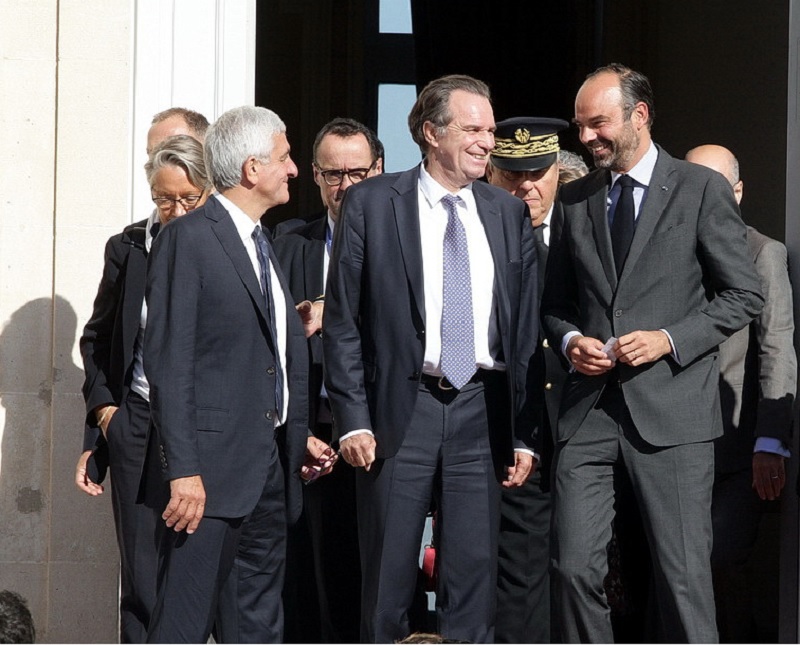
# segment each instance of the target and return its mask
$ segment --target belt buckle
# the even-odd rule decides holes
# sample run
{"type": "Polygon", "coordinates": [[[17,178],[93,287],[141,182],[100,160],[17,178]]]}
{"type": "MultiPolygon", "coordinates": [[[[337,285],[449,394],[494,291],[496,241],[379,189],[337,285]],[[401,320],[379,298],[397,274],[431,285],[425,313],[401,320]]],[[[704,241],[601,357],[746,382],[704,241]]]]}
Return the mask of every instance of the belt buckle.
{"type": "Polygon", "coordinates": [[[437,384],[440,390],[446,391],[453,390],[455,386],[451,385],[444,375],[439,377],[437,384]],[[445,381],[447,384],[449,385],[445,385],[445,381]]]}

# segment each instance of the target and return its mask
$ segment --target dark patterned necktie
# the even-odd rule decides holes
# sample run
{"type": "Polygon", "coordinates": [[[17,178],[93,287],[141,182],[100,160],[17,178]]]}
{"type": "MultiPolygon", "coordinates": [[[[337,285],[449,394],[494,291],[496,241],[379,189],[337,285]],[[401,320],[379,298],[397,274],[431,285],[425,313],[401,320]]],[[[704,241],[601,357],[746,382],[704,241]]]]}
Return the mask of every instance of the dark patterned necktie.
{"type": "Polygon", "coordinates": [[[445,232],[443,248],[443,304],[441,330],[441,372],[456,389],[461,389],[476,372],[474,337],[474,328],[469,253],[465,229],[457,213],[456,205],[462,198],[452,195],[447,195],[441,199],[448,213],[448,220],[445,232]]]}
{"type": "Polygon", "coordinates": [[[266,305],[270,320],[268,326],[270,331],[276,365],[275,370],[275,395],[276,409],[280,418],[283,411],[283,389],[284,378],[277,338],[277,324],[271,283],[270,256],[269,245],[261,226],[257,225],[252,234],[256,247],[257,255],[260,267],[260,276],[261,286],[265,297],[266,305]]]}
{"type": "Polygon", "coordinates": [[[629,175],[621,175],[616,182],[620,190],[613,216],[611,231],[612,246],[617,276],[620,278],[635,230],[635,205],[633,195],[634,180],[629,175]]]}

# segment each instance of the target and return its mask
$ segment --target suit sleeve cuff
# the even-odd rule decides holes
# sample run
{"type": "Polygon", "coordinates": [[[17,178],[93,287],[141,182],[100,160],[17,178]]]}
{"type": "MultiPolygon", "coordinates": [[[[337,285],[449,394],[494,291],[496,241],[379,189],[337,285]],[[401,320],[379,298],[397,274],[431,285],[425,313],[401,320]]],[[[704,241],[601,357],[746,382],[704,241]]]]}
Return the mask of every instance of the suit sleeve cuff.
{"type": "Polygon", "coordinates": [[[779,439],[771,437],[758,437],[755,443],[754,452],[765,452],[777,454],[787,459],[791,457],[791,453],[785,445],[779,439]]]}

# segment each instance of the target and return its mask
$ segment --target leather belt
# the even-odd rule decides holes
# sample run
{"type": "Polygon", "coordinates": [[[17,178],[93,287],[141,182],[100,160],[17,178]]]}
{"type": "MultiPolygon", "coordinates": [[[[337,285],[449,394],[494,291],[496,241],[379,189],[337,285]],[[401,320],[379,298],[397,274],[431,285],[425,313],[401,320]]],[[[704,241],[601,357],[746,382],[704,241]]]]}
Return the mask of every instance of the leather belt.
{"type": "MultiPolygon", "coordinates": [[[[445,376],[436,376],[423,373],[420,378],[420,383],[432,387],[436,387],[445,391],[456,389],[454,387],[445,376]]],[[[478,369],[468,382],[469,383],[475,383],[482,382],[488,379],[490,375],[494,373],[494,370],[478,369]]]]}

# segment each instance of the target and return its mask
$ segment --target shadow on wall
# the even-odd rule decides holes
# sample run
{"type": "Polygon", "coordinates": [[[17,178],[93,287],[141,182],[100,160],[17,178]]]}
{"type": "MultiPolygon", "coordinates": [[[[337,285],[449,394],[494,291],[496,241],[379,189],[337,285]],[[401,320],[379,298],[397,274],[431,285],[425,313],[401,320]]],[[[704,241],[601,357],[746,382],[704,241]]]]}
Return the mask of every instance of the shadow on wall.
{"type": "Polygon", "coordinates": [[[116,592],[115,548],[109,498],[100,502],[80,496],[73,482],[75,464],[81,448],[83,426],[82,369],[71,360],[77,337],[77,315],[68,301],[62,297],[34,299],[17,310],[3,325],[0,337],[0,428],[2,434],[0,476],[0,588],[16,591],[27,600],[35,621],[38,642],[112,642],[116,635],[113,629],[107,634],[86,633],[86,625],[96,622],[95,611],[110,611],[113,627],[116,592]],[[112,603],[91,597],[100,594],[110,594],[112,603]],[[83,621],[83,636],[78,636],[79,622],[83,621]]]}

